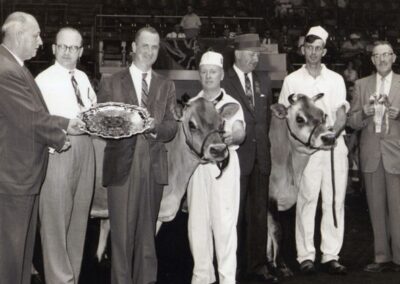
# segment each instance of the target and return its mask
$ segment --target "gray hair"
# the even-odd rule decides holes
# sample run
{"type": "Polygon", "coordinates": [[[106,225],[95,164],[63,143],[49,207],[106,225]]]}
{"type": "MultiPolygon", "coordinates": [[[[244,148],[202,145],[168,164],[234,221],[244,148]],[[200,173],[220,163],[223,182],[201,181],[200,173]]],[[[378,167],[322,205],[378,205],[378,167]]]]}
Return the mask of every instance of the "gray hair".
{"type": "Polygon", "coordinates": [[[2,36],[3,38],[10,34],[14,32],[23,31],[24,31],[28,23],[31,23],[32,20],[34,20],[34,17],[28,13],[22,12],[17,11],[10,14],[6,19],[1,29],[2,36]]]}

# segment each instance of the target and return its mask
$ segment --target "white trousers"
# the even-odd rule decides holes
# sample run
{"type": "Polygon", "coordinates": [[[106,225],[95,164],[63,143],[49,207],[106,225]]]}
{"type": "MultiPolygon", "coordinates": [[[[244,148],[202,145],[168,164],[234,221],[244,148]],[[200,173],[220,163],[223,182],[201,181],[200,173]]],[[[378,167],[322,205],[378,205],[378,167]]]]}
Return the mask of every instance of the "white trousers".
{"type": "Polygon", "coordinates": [[[188,231],[190,246],[194,261],[194,266],[192,280],[191,284],[205,284],[212,283],[216,281],[213,264],[213,236],[218,265],[219,284],[235,284],[236,266],[237,234],[236,227],[239,209],[240,189],[240,170],[238,158],[235,150],[230,150],[230,160],[221,177],[216,179],[220,172],[216,165],[212,164],[200,165],[195,171],[189,182],[188,191],[188,204],[189,210],[188,231]]]}
{"type": "Polygon", "coordinates": [[[324,263],[333,260],[338,260],[338,255],[342,247],[344,232],[344,203],[346,191],[348,170],[347,148],[342,137],[340,137],[334,151],[335,189],[336,187],[335,203],[335,208],[337,219],[337,229],[334,225],[332,206],[333,198],[333,194],[331,174],[331,152],[321,150],[312,154],[301,178],[297,201],[296,218],[296,236],[297,258],[299,263],[307,260],[315,261],[314,233],[316,209],[320,191],[322,196],[321,244],[322,259],[321,262],[324,263]]]}

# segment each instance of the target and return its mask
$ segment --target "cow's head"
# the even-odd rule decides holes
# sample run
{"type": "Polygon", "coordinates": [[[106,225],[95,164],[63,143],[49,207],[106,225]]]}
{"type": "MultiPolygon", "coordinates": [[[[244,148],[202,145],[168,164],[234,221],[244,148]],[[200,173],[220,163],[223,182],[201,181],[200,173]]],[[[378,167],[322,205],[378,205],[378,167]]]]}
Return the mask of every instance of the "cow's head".
{"type": "Polygon", "coordinates": [[[326,125],[326,119],[327,115],[319,108],[314,104],[318,99],[322,98],[324,94],[320,93],[311,98],[303,94],[293,94],[289,96],[290,106],[287,108],[280,104],[276,104],[271,107],[274,115],[281,119],[286,119],[291,139],[295,141],[298,151],[307,152],[317,149],[328,150],[335,146],[336,140],[336,136],[331,127],[326,125]]]}
{"type": "Polygon", "coordinates": [[[234,115],[239,109],[239,105],[235,103],[228,103],[218,110],[215,107],[213,103],[203,98],[200,98],[188,101],[183,110],[180,118],[186,138],[186,142],[192,151],[196,153],[203,162],[220,162],[224,160],[228,157],[228,149],[222,138],[224,123],[224,119],[228,119],[234,115]]]}

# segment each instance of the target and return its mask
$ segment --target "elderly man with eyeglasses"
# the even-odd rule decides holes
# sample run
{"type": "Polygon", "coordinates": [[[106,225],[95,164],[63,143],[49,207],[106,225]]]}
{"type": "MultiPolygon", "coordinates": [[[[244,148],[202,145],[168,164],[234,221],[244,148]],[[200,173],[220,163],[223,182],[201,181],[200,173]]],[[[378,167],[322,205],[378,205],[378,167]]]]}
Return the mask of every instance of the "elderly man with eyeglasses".
{"type": "Polygon", "coordinates": [[[350,107],[346,99],[346,90],[344,81],[341,75],[327,68],[321,61],[327,51],[325,47],[328,36],[327,31],[319,26],[311,28],[306,36],[302,51],[305,58],[305,65],[287,76],[284,81],[278,101],[286,106],[290,105],[288,97],[292,94],[303,94],[312,97],[320,93],[325,95],[317,101],[316,105],[323,110],[326,115],[327,124],[331,126],[336,135],[336,145],[332,151],[319,150],[312,154],[302,174],[297,201],[296,214],[296,237],[297,259],[300,264],[300,271],[305,274],[315,273],[314,265],[316,253],[314,242],[314,233],[316,210],[320,193],[322,197],[321,244],[321,261],[323,269],[331,274],[346,274],[346,269],[339,261],[339,253],[342,246],[344,234],[344,203],[347,183],[348,165],[347,155],[348,151],[343,138],[343,131],[346,120],[346,113],[350,107]],[[334,179],[332,179],[332,172],[334,172],[334,179]],[[330,170],[334,164],[334,170],[330,170]]]}
{"type": "MultiPolygon", "coordinates": [[[[39,208],[39,215],[41,222],[40,230],[43,250],[44,268],[46,283],[78,283],[81,266],[87,224],[94,185],[94,150],[91,138],[87,135],[70,136],[72,146],[69,150],[62,153],[50,152],[46,176],[41,190],[39,208]]],[[[52,47],[56,62],[37,76],[36,80],[50,113],[56,115],[68,118],[74,118],[81,112],[87,110],[96,103],[96,96],[86,74],[76,68],[77,63],[83,52],[82,41],[82,35],[75,29],[67,27],[62,29],[57,33],[56,40],[52,47]]]]}
{"type": "Polygon", "coordinates": [[[367,197],[374,238],[374,261],[363,269],[368,272],[381,272],[387,270],[400,271],[400,145],[400,120],[399,116],[400,102],[400,75],[392,72],[392,66],[396,59],[391,43],[384,41],[377,41],[374,45],[371,58],[372,62],[376,68],[376,73],[356,81],[348,124],[355,129],[361,130],[360,145],[360,162],[365,184],[367,197]]]}

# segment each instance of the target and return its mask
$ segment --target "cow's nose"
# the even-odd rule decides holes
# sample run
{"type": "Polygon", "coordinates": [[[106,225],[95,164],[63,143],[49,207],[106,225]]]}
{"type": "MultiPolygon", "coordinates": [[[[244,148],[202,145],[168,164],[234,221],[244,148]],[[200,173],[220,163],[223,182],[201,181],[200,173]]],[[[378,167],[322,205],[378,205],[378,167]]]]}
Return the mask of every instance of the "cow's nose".
{"type": "Polygon", "coordinates": [[[224,144],[217,144],[210,146],[209,150],[211,155],[214,157],[219,157],[223,156],[226,150],[226,145],[224,144]]]}
{"type": "Polygon", "coordinates": [[[335,141],[336,141],[336,137],[335,134],[331,133],[333,134],[327,134],[321,137],[321,139],[324,145],[334,145],[335,141]]]}

